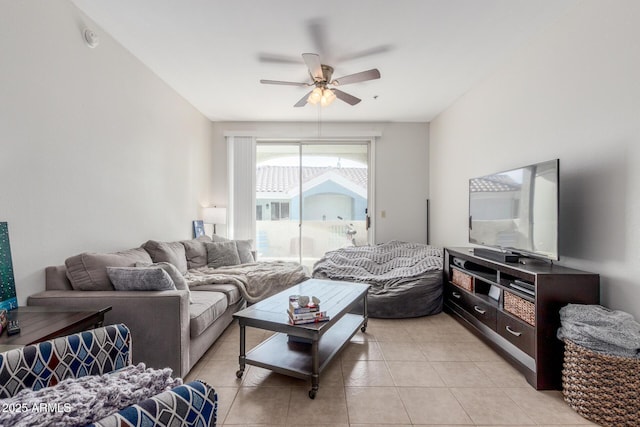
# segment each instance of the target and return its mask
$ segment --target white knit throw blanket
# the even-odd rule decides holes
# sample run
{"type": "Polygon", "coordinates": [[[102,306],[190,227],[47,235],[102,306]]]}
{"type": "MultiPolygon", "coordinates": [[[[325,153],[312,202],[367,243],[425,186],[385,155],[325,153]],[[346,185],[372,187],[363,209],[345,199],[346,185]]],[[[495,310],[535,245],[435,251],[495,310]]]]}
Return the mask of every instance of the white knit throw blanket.
{"type": "Polygon", "coordinates": [[[171,378],[172,370],[168,368],[160,370],[152,369],[145,369],[145,365],[141,363],[136,366],[129,366],[115,372],[102,375],[92,375],[74,379],[66,379],[56,385],[35,391],[27,389],[21,391],[13,397],[0,400],[0,405],[8,410],[0,412],[0,426],[83,426],[99,420],[130,405],[138,403],[166,390],[182,384],[181,378],[171,378]]]}
{"type": "Polygon", "coordinates": [[[215,268],[204,267],[190,270],[184,275],[191,290],[197,290],[197,286],[211,284],[233,284],[239,289],[243,297],[251,303],[257,302],[308,279],[309,275],[306,268],[297,263],[281,261],[273,261],[269,262],[260,262],[215,268]]]}

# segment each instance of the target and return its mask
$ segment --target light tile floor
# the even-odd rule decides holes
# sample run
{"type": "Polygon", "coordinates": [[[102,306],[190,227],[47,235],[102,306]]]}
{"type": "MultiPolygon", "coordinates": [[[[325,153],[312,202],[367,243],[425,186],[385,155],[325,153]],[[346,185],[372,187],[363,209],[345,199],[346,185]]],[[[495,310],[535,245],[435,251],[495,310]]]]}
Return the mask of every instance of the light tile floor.
{"type": "MultiPolygon", "coordinates": [[[[412,319],[370,319],[366,334],[358,332],[351,342],[321,375],[319,391],[315,400],[308,399],[309,383],[249,365],[242,379],[237,379],[234,373],[238,370],[239,329],[235,321],[192,370],[186,380],[200,379],[214,386],[219,395],[218,426],[294,426],[377,427],[432,426],[447,427],[460,425],[518,427],[526,426],[581,427],[594,425],[577,414],[565,404],[559,391],[535,391],[520,373],[448,315],[444,314],[412,319]]],[[[247,345],[250,349],[269,336],[270,332],[247,328],[247,345]]]]}

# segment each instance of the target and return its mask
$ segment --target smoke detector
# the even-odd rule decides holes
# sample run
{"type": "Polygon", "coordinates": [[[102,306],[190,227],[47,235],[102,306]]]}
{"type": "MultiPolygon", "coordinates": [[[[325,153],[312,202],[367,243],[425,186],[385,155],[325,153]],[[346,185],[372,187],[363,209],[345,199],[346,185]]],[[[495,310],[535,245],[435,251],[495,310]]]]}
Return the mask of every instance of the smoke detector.
{"type": "Polygon", "coordinates": [[[97,34],[92,30],[88,28],[86,28],[83,33],[84,39],[88,47],[93,48],[95,48],[99,43],[99,38],[97,34]]]}

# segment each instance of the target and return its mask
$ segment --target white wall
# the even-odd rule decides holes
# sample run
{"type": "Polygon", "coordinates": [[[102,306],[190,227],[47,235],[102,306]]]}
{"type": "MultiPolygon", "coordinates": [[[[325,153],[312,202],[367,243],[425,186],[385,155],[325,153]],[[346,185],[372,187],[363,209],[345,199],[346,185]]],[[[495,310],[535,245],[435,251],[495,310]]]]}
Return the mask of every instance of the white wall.
{"type": "Polygon", "coordinates": [[[585,0],[520,51],[485,81],[469,92],[433,121],[430,128],[430,194],[432,202],[432,242],[442,245],[467,245],[468,178],[554,158],[560,158],[561,179],[560,252],[561,264],[601,274],[601,295],[603,305],[630,312],[640,319],[640,150],[640,2],[633,0],[603,1],[585,0]]]}
{"type": "MultiPolygon", "coordinates": [[[[375,241],[379,243],[394,239],[421,242],[426,242],[426,202],[428,191],[428,137],[429,128],[427,123],[334,123],[321,123],[320,135],[326,137],[334,137],[358,135],[365,135],[369,132],[381,134],[375,143],[376,162],[375,167],[376,180],[375,187],[376,216],[371,219],[377,221],[375,241]],[[381,217],[382,210],[386,211],[386,218],[381,217]]],[[[259,137],[314,137],[318,135],[318,123],[284,122],[214,122],[214,148],[216,155],[213,166],[215,188],[212,195],[215,204],[227,206],[227,176],[225,132],[248,132],[259,137]]]]}
{"type": "Polygon", "coordinates": [[[191,237],[191,220],[199,217],[199,204],[208,202],[211,123],[66,0],[0,0],[0,221],[8,221],[19,304],[24,304],[27,296],[44,288],[44,266],[63,264],[66,257],[84,251],[111,251],[137,246],[149,239],[171,240],[191,237]],[[94,28],[102,43],[94,49],[87,48],[80,32],[86,26],[94,28]]]}

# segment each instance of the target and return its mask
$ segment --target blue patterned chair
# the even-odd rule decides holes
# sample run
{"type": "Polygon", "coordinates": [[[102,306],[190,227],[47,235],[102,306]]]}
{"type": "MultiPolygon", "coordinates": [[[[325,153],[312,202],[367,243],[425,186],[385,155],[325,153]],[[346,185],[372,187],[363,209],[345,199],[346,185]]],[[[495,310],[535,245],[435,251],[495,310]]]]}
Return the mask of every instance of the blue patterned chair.
{"type": "MultiPolygon", "coordinates": [[[[0,425],[33,425],[24,421],[13,422],[9,418],[12,407],[17,412],[37,411],[42,402],[25,400],[28,393],[43,393],[49,387],[61,386],[88,380],[88,376],[101,376],[108,373],[112,380],[131,367],[131,337],[129,329],[123,324],[108,326],[0,353],[0,397],[2,404],[8,408],[0,417],[0,425]],[[24,399],[17,401],[18,396],[24,399]]],[[[142,401],[127,406],[88,425],[99,427],[146,426],[216,426],[217,394],[213,388],[201,381],[193,381],[156,394],[142,401]]],[[[50,402],[48,408],[45,401],[44,410],[62,411],[50,402]]],[[[72,413],[73,408],[64,408],[72,413]]]]}

